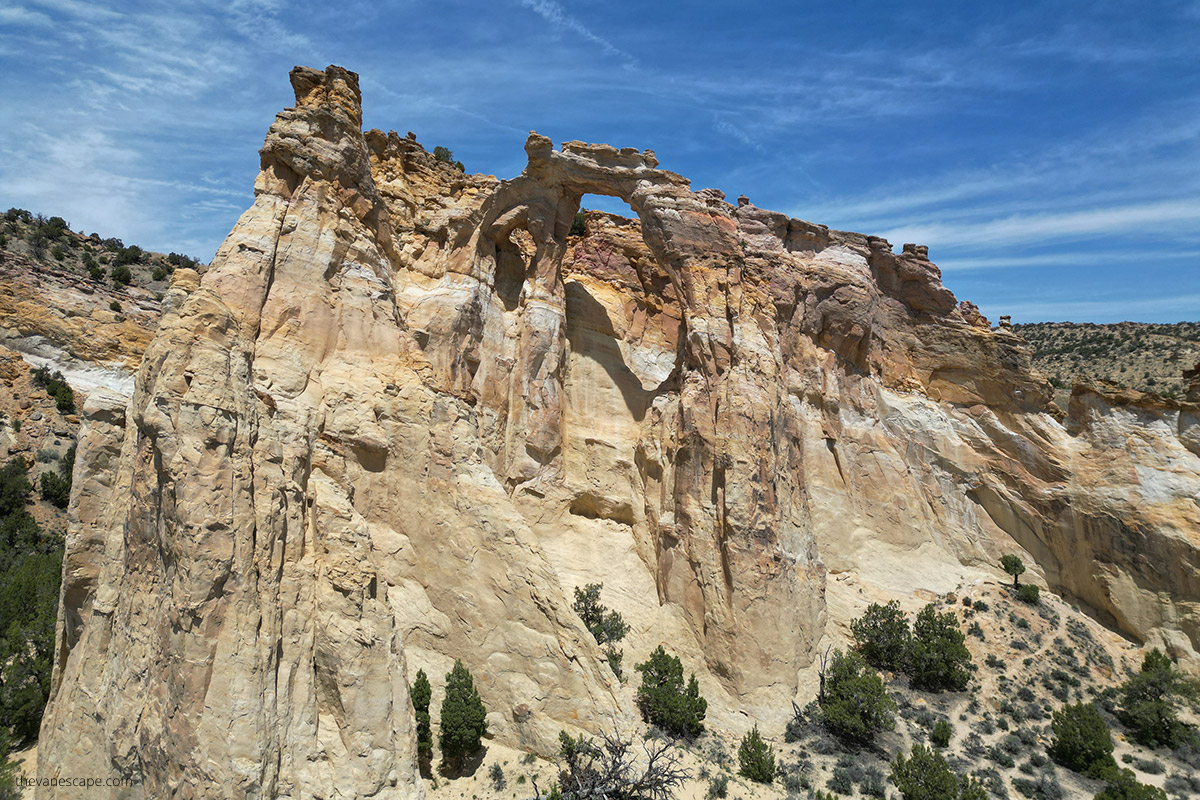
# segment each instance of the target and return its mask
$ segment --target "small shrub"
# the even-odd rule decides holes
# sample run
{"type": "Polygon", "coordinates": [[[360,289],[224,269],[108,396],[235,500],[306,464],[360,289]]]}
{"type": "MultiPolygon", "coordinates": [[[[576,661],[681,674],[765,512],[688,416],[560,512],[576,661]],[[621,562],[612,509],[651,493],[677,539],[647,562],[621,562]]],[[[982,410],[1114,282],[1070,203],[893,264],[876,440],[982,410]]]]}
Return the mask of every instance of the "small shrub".
{"type": "Polygon", "coordinates": [[[162,281],[169,275],[168,270],[162,266],[156,266],[152,273],[152,279],[155,281],[162,281]]]}
{"type": "Polygon", "coordinates": [[[1163,774],[1166,768],[1162,761],[1155,759],[1147,760],[1137,759],[1133,759],[1133,763],[1136,769],[1144,773],[1154,775],[1163,774]]]}
{"type": "Polygon", "coordinates": [[[95,281],[100,281],[104,279],[105,273],[104,269],[102,267],[93,265],[88,267],[89,277],[95,281]]]}
{"type": "Polygon", "coordinates": [[[890,779],[905,800],[956,800],[959,793],[959,781],[941,755],[920,745],[913,745],[910,757],[906,758],[903,752],[898,752],[892,764],[890,779]]]}
{"type": "Polygon", "coordinates": [[[947,748],[953,735],[953,729],[949,721],[943,719],[938,721],[933,727],[930,736],[931,743],[935,746],[942,749],[947,748]]]}
{"type": "Polygon", "coordinates": [[[129,268],[123,264],[113,266],[110,272],[110,277],[114,286],[124,286],[129,284],[132,280],[132,274],[129,268]]]}
{"type": "MultiPolygon", "coordinates": [[[[1022,602],[1032,605],[1038,605],[1040,602],[1040,590],[1038,586],[1031,584],[1026,584],[1019,587],[1017,591],[1017,598],[1022,602]]],[[[1020,620],[1025,623],[1023,627],[1028,627],[1028,623],[1024,619],[1020,620]]]]}
{"type": "Polygon", "coordinates": [[[853,795],[854,791],[854,784],[846,770],[839,767],[835,767],[826,786],[833,792],[839,795],[853,795]]]}
{"type": "Polygon", "coordinates": [[[708,786],[707,797],[711,800],[718,798],[726,798],[728,795],[729,776],[723,773],[711,778],[708,786]]]}
{"type": "Polygon", "coordinates": [[[494,790],[498,792],[505,790],[507,783],[503,769],[499,763],[493,763],[489,771],[489,776],[494,790]]]}
{"type": "Polygon", "coordinates": [[[773,781],[776,769],[775,764],[775,755],[772,747],[761,738],[757,725],[743,738],[739,750],[739,774],[755,782],[769,784],[773,781]]]}
{"type": "Polygon", "coordinates": [[[56,261],[63,261],[65,257],[65,252],[61,246],[57,245],[52,249],[51,253],[53,257],[56,261]]]}
{"type": "Polygon", "coordinates": [[[574,216],[569,233],[573,236],[583,236],[587,234],[586,223],[586,214],[585,210],[581,209],[574,216]]]}
{"type": "Polygon", "coordinates": [[[122,307],[121,303],[116,300],[112,300],[109,305],[110,309],[114,312],[120,313],[123,307],[122,307]]]}
{"type": "Polygon", "coordinates": [[[435,146],[433,153],[435,159],[441,162],[453,164],[454,160],[453,154],[451,150],[443,146],[435,146]]]}
{"type": "Polygon", "coordinates": [[[61,509],[65,509],[69,501],[71,486],[71,481],[54,472],[43,472],[40,476],[40,494],[42,499],[61,509]]]}

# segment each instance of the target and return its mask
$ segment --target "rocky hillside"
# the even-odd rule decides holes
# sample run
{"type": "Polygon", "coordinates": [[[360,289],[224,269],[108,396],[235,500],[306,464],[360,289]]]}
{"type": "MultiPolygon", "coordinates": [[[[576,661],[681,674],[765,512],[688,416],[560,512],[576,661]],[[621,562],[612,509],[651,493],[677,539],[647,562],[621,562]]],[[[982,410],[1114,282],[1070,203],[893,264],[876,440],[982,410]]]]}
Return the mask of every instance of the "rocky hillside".
{"type": "Polygon", "coordinates": [[[126,394],[132,391],[133,375],[158,324],[163,294],[176,267],[201,268],[195,260],[175,253],[163,254],[146,251],[135,245],[126,246],[121,240],[73,231],[62,217],[46,217],[11,207],[0,220],[0,346],[22,353],[32,364],[60,370],[80,392],[103,386],[126,394]]]}
{"type": "MultiPolygon", "coordinates": [[[[145,350],[115,342],[92,355],[113,379],[95,380],[82,409],[50,702],[42,722],[38,776],[113,775],[136,782],[102,797],[413,797],[488,792],[480,785],[423,774],[410,688],[419,669],[430,676],[435,710],[456,659],[472,672],[487,713],[489,766],[557,754],[561,736],[645,730],[626,679],[571,605],[574,588],[602,582],[605,600],[628,624],[624,664],[642,663],[660,645],[679,657],[708,703],[705,740],[723,752],[755,723],[787,752],[793,792],[828,785],[850,796],[875,774],[852,776],[806,715],[797,734],[793,712],[816,697],[822,654],[849,643],[849,623],[875,601],[954,608],[955,628],[976,623],[992,651],[972,645],[980,670],[968,690],[928,697],[888,677],[915,722],[883,741],[871,767],[922,735],[925,719],[954,718],[954,768],[982,770],[985,754],[1006,752],[1005,732],[1040,754],[1049,733],[1003,731],[998,694],[1027,688],[1042,710],[1086,687],[1048,675],[1047,661],[1068,672],[1073,624],[1104,644],[1087,666],[1088,691],[1116,684],[1152,645],[1195,667],[1200,623],[1200,374],[1177,401],[1098,384],[1078,388],[1061,411],[1022,337],[988,322],[944,287],[925,247],[831,229],[692,188],[648,151],[528,137],[526,170],[511,180],[464,174],[405,136],[363,130],[357,75],[333,67],[292,71],[296,105],[278,114],[262,150],[255,198],[205,272],[178,267],[162,297],[143,297],[145,350]],[[1048,599],[1047,615],[1018,606],[997,587],[1000,556],[1019,554],[1048,599]],[[582,237],[570,231],[585,193],[622,197],[640,219],[585,214],[582,237]],[[997,609],[982,618],[975,598],[997,609]]],[[[97,305],[36,307],[37,280],[12,293],[11,342],[33,356],[40,345],[86,374],[84,324],[97,305]]],[[[994,796],[1026,792],[1026,769],[996,756],[994,796]]],[[[1185,752],[1151,777],[1191,769],[1185,752]]],[[[1047,779],[1027,795],[1056,798],[1047,779]]],[[[696,751],[697,770],[723,761],[696,751]]],[[[1069,792],[1095,788],[1064,775],[1069,792]]]]}
{"type": "Polygon", "coordinates": [[[1102,380],[1139,391],[1159,394],[1168,399],[1182,399],[1188,389],[1182,372],[1200,361],[1200,321],[1169,324],[1153,324],[1126,322],[1107,324],[1081,323],[1038,323],[1014,325],[1013,330],[1025,338],[1031,347],[1034,366],[1046,375],[1056,390],[1056,400],[1065,401],[1075,383],[1102,380]]]}

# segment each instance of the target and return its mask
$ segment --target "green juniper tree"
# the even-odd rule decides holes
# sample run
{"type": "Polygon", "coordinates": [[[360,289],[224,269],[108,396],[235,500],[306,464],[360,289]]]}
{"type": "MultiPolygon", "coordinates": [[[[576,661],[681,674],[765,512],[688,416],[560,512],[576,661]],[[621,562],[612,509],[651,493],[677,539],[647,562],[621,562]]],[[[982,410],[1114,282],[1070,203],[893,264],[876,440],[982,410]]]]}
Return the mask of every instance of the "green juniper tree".
{"type": "Polygon", "coordinates": [[[411,692],[412,700],[415,709],[418,755],[419,761],[426,770],[432,759],[432,748],[433,742],[429,707],[432,695],[431,687],[426,674],[423,670],[418,670],[411,692]]]}
{"type": "Polygon", "coordinates": [[[852,621],[851,630],[856,642],[856,648],[867,662],[878,669],[899,671],[904,668],[911,640],[909,625],[897,601],[893,600],[884,605],[873,603],[867,608],[863,616],[852,621]]]}
{"type": "Polygon", "coordinates": [[[893,729],[896,704],[888,694],[878,673],[868,667],[861,656],[856,651],[836,651],[824,674],[824,691],[819,701],[819,717],[823,725],[838,737],[861,744],[869,744],[879,732],[893,729]]]}
{"type": "Polygon", "coordinates": [[[482,736],[487,732],[486,712],[471,675],[461,661],[457,659],[451,671],[446,677],[446,692],[441,706],[439,742],[443,759],[450,767],[457,768],[463,758],[474,754],[480,749],[482,736]]]}
{"type": "Polygon", "coordinates": [[[1051,725],[1055,737],[1048,749],[1051,756],[1056,762],[1069,769],[1094,777],[1101,777],[1117,769],[1112,757],[1114,746],[1108,726],[1092,704],[1082,703],[1066,705],[1054,712],[1051,725]]]}
{"type": "Polygon", "coordinates": [[[1020,558],[1013,554],[1006,554],[1001,559],[1001,566],[1003,570],[1014,578],[1014,587],[1019,587],[1019,576],[1025,572],[1026,568],[1020,558]]]}
{"type": "Polygon", "coordinates": [[[1190,732],[1189,727],[1178,718],[1178,709],[1184,705],[1194,706],[1200,698],[1200,688],[1195,681],[1179,671],[1168,656],[1155,647],[1145,655],[1139,672],[1128,679],[1120,688],[1119,718],[1130,729],[1138,743],[1153,747],[1176,747],[1184,741],[1190,732]]]}
{"type": "Polygon", "coordinates": [[[774,749],[763,740],[756,724],[751,731],[742,739],[739,749],[739,774],[751,780],[759,783],[770,784],[774,779],[776,769],[774,749]]]}
{"type": "Polygon", "coordinates": [[[965,638],[953,613],[939,614],[933,604],[928,604],[917,616],[913,626],[913,636],[909,654],[909,671],[914,687],[929,691],[964,691],[971,677],[971,655],[965,644],[965,638]]]}
{"type": "Polygon", "coordinates": [[[636,701],[645,721],[677,736],[693,738],[703,731],[703,723],[707,708],[707,701],[699,695],[698,683],[693,672],[685,687],[681,660],[667,654],[661,644],[645,662],[635,667],[642,675],[642,681],[636,696],[636,701]]]}
{"type": "Polygon", "coordinates": [[[629,633],[629,626],[618,612],[609,610],[600,603],[600,594],[603,584],[593,583],[581,588],[575,587],[573,608],[599,645],[603,647],[610,666],[618,677],[622,676],[621,664],[623,653],[615,647],[615,643],[623,639],[629,633]]]}

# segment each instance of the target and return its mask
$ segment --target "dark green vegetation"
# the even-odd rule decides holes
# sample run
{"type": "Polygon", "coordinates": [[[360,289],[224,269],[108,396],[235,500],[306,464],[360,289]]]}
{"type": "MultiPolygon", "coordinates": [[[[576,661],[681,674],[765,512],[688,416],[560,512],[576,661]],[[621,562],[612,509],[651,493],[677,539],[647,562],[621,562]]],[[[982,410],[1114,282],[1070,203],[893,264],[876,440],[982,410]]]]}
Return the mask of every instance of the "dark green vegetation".
{"type": "Polygon", "coordinates": [[[61,372],[51,373],[47,367],[41,367],[33,371],[32,376],[33,383],[37,386],[46,390],[49,395],[55,399],[58,411],[63,414],[74,413],[76,409],[74,393],[63,377],[61,372]]]}
{"type": "Polygon", "coordinates": [[[818,700],[820,709],[819,714],[822,724],[835,735],[843,739],[863,744],[870,743],[879,732],[893,729],[896,704],[886,691],[882,678],[874,670],[870,669],[858,653],[837,651],[824,672],[824,690],[818,700]]]}
{"type": "Polygon", "coordinates": [[[858,650],[871,664],[907,673],[914,688],[932,692],[965,690],[970,679],[972,667],[970,653],[965,644],[965,639],[953,612],[939,613],[931,603],[918,613],[911,630],[894,600],[885,606],[873,603],[863,615],[850,624],[858,650]]]}
{"type": "Polygon", "coordinates": [[[1054,733],[1054,739],[1049,748],[1050,755],[1056,762],[1069,769],[1094,777],[1101,777],[1115,771],[1116,765],[1112,757],[1114,746],[1109,728],[1095,707],[1089,703],[1078,703],[1064,706],[1054,712],[1051,725],[1054,733]]]}
{"type": "Polygon", "coordinates": [[[938,753],[921,745],[914,745],[910,757],[906,758],[902,751],[898,753],[892,763],[890,778],[904,800],[982,800],[988,795],[974,780],[956,775],[942,756],[938,753]]]}
{"type": "Polygon", "coordinates": [[[1152,747],[1176,747],[1196,740],[1196,732],[1179,719],[1179,709],[1185,705],[1194,707],[1200,699],[1200,686],[1178,669],[1167,655],[1155,648],[1145,655],[1139,672],[1129,678],[1121,688],[1118,716],[1131,731],[1137,742],[1152,747]]]}
{"type": "MultiPolygon", "coordinates": [[[[62,541],[43,532],[27,508],[33,488],[28,478],[26,465],[17,457],[0,468],[0,764],[6,764],[10,749],[36,738],[49,690],[62,562],[62,541]]],[[[0,775],[0,796],[11,782],[11,776],[0,775]]]]}
{"type": "Polygon", "coordinates": [[[429,708],[432,695],[431,687],[426,674],[423,670],[419,669],[411,690],[411,698],[414,705],[416,724],[418,759],[422,772],[427,774],[432,758],[432,751],[433,741],[429,708]]]}
{"type": "Polygon", "coordinates": [[[1090,378],[1108,380],[1120,385],[1173,398],[1181,398],[1186,388],[1181,373],[1200,361],[1200,322],[1183,322],[1172,324],[1124,323],[1111,324],[1039,323],[1013,326],[1013,330],[1023,336],[1031,346],[1034,364],[1059,391],[1056,398],[1062,406],[1074,382],[1090,378]]]}
{"type": "Polygon", "coordinates": [[[675,736],[693,738],[699,735],[704,729],[703,723],[707,709],[707,701],[699,695],[698,683],[693,672],[685,686],[682,663],[679,658],[669,655],[660,644],[645,663],[636,665],[637,670],[642,673],[642,681],[636,696],[636,701],[645,721],[675,736]]]}
{"type": "Polygon", "coordinates": [[[894,600],[885,605],[871,604],[862,617],[856,619],[850,624],[858,651],[868,663],[879,669],[901,671],[905,668],[911,643],[911,634],[908,621],[900,610],[898,602],[894,600]]]}
{"type": "Polygon", "coordinates": [[[739,774],[755,782],[769,784],[774,780],[776,769],[774,749],[763,740],[756,724],[753,729],[743,737],[739,749],[739,774]]]}
{"type": "Polygon", "coordinates": [[[1126,769],[1120,771],[1108,781],[1105,788],[1095,796],[1095,800],[1167,800],[1167,794],[1163,789],[1148,785],[1137,781],[1134,773],[1130,770],[1126,769]]]}
{"type": "Polygon", "coordinates": [[[465,168],[461,161],[455,161],[452,151],[444,146],[436,146],[433,151],[433,156],[437,161],[452,165],[461,172],[465,171],[465,168]]]}
{"type": "Polygon", "coordinates": [[[130,284],[152,286],[164,282],[177,267],[197,267],[199,260],[178,253],[162,254],[149,252],[136,245],[127,246],[118,238],[103,239],[96,233],[86,234],[73,231],[63,218],[55,216],[48,218],[22,209],[10,208],[0,219],[0,261],[12,256],[25,258],[84,276],[95,282],[111,281],[113,286],[119,288],[130,284]]]}
{"type": "Polygon", "coordinates": [[[480,750],[482,737],[487,731],[486,712],[471,675],[461,661],[456,660],[452,670],[447,674],[445,696],[441,706],[439,743],[444,761],[452,769],[457,769],[463,758],[476,754],[480,750]]]}
{"type": "Polygon", "coordinates": [[[1024,573],[1026,569],[1022,561],[1018,556],[1011,554],[1006,554],[1001,559],[1000,563],[1003,570],[1014,578],[1014,587],[1019,587],[1019,576],[1024,573]]]}
{"type": "Polygon", "coordinates": [[[575,587],[573,609],[600,646],[604,647],[604,652],[611,668],[618,677],[622,676],[621,664],[623,653],[615,647],[615,643],[623,639],[629,633],[629,626],[618,612],[609,610],[599,602],[602,584],[589,584],[582,588],[575,587]]]}
{"type": "Polygon", "coordinates": [[[76,448],[73,444],[62,456],[56,471],[42,472],[39,477],[41,498],[60,509],[65,509],[68,505],[72,483],[72,475],[76,452],[76,448]]]}
{"type": "Polygon", "coordinates": [[[1031,584],[1027,584],[1019,587],[1017,591],[1017,599],[1025,603],[1032,605],[1038,605],[1040,602],[1040,590],[1038,586],[1031,584]]]}
{"type": "Polygon", "coordinates": [[[580,209],[574,216],[569,234],[573,236],[582,236],[586,235],[586,210],[580,209]]]}

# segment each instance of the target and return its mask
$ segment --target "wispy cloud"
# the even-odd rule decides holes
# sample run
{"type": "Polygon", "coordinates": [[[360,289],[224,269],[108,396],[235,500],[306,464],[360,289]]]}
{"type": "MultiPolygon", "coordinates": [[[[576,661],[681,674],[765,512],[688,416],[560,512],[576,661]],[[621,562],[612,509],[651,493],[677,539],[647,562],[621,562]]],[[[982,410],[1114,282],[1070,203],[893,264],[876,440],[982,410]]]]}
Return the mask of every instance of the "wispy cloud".
{"type": "Polygon", "coordinates": [[[1197,319],[1196,310],[1200,308],[1200,294],[1170,294],[1146,298],[1126,298],[1102,300],[1069,300],[1019,303],[1003,306],[1003,313],[1011,314],[1014,322],[1043,321],[1136,321],[1150,319],[1168,319],[1172,321],[1193,321],[1197,319]],[[1181,309],[1191,310],[1190,315],[1181,309]]]}
{"type": "Polygon", "coordinates": [[[1169,201],[1102,208],[1058,214],[1020,215],[979,223],[914,225],[887,230],[879,234],[891,241],[934,243],[943,246],[989,246],[1023,244],[1084,236],[1113,235],[1132,233],[1147,234],[1170,233],[1186,225],[1193,230],[1200,229],[1200,199],[1194,200],[1169,201]]]}
{"type": "Polygon", "coordinates": [[[11,25],[20,25],[40,27],[52,27],[54,23],[50,17],[43,13],[20,6],[5,6],[0,8],[0,24],[11,25]]]}
{"type": "Polygon", "coordinates": [[[951,257],[940,259],[938,263],[943,273],[958,271],[1044,267],[1056,268],[1065,267],[1094,267],[1113,264],[1124,265],[1133,270],[1148,262],[1192,261],[1200,265],[1200,250],[1175,251],[1156,249],[1132,253],[1112,252],[1108,250],[1029,255],[969,257],[951,257]]]}
{"type": "Polygon", "coordinates": [[[567,14],[559,3],[552,0],[521,0],[521,5],[535,12],[556,28],[574,33],[600,47],[605,54],[616,57],[625,62],[624,67],[629,68],[637,67],[638,60],[632,55],[619,48],[607,39],[595,33],[576,18],[567,14]]]}

